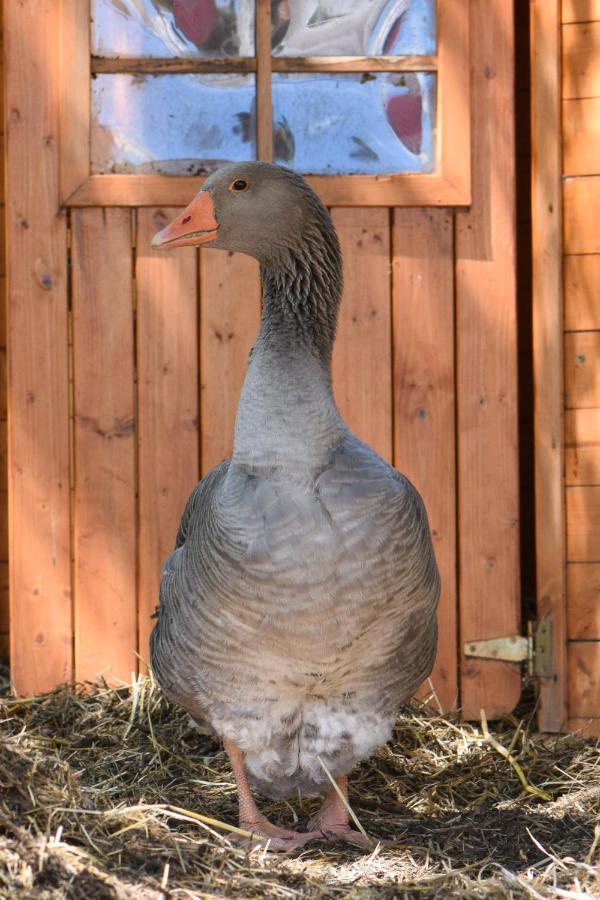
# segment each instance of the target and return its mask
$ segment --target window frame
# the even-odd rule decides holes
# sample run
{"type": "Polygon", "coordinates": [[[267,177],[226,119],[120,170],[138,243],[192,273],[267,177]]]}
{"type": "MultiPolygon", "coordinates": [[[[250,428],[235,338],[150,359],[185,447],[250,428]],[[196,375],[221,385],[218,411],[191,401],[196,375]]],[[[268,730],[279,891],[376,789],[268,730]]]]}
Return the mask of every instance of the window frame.
{"type": "Polygon", "coordinates": [[[60,187],[62,206],[183,206],[206,179],[196,176],[117,174],[90,174],[91,77],[100,72],[133,72],[146,74],[231,71],[255,73],[257,105],[257,159],[271,161],[271,76],[273,72],[341,72],[428,71],[437,73],[436,150],[437,170],[433,173],[407,173],[376,175],[329,175],[307,176],[307,180],[329,206],[468,206],[471,201],[468,0],[436,0],[437,55],[431,56],[375,57],[273,57],[271,53],[271,23],[270,0],[257,0],[255,58],[147,59],[143,60],[92,58],[90,50],[91,0],[61,0],[60,53],[61,104],[60,109],[60,187]]]}

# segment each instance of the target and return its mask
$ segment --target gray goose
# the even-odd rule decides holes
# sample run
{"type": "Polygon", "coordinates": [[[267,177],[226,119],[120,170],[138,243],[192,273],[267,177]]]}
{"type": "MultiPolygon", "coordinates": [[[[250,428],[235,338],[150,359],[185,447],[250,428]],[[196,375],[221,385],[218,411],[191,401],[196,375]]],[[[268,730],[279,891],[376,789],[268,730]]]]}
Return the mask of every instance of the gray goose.
{"type": "Polygon", "coordinates": [[[151,638],[152,668],[166,695],[198,720],[207,721],[223,740],[238,786],[240,827],[270,841],[270,849],[293,849],[317,838],[344,839],[361,846],[366,838],[352,829],[344,802],[349,771],[389,739],[398,708],[430,673],[435,655],[439,581],[424,504],[413,485],[352,433],[339,414],[332,393],[330,362],[342,285],[342,262],[337,236],[327,210],[300,175],[277,166],[259,162],[228,165],[211,175],[183,213],[152,239],[154,248],[198,245],[249,254],[260,261],[263,298],[262,323],[250,357],[237,413],[232,457],[211,470],[194,489],[184,510],[174,550],[163,565],[157,619],[151,638]],[[302,833],[275,827],[260,813],[248,785],[270,798],[282,798],[295,791],[326,796],[321,809],[302,833]],[[333,790],[326,769],[338,784],[333,790]]]}

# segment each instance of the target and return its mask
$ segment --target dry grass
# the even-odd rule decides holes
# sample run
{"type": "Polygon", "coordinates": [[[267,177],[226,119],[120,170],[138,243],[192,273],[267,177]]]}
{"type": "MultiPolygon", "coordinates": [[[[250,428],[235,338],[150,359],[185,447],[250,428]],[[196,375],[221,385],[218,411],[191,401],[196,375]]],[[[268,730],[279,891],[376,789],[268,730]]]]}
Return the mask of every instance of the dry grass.
{"type": "MultiPolygon", "coordinates": [[[[600,845],[600,743],[571,736],[547,739],[533,736],[512,717],[490,732],[441,716],[416,702],[399,716],[394,741],[352,776],[350,802],[369,834],[396,842],[365,854],[346,845],[311,845],[295,856],[283,857],[231,846],[220,824],[236,822],[236,796],[225,754],[211,736],[198,731],[184,712],[170,706],[150,679],[143,679],[132,689],[59,690],[44,696],[24,700],[0,699],[0,897],[75,898],[243,897],[247,898],[362,897],[456,898],[587,897],[600,895],[597,864],[600,845]],[[514,766],[538,793],[526,791],[514,766]],[[496,744],[510,752],[509,760],[496,744]],[[212,826],[201,817],[217,820],[212,826]]],[[[300,828],[314,808],[316,801],[303,799],[286,804],[260,804],[272,820],[293,826],[297,813],[300,828]]]]}

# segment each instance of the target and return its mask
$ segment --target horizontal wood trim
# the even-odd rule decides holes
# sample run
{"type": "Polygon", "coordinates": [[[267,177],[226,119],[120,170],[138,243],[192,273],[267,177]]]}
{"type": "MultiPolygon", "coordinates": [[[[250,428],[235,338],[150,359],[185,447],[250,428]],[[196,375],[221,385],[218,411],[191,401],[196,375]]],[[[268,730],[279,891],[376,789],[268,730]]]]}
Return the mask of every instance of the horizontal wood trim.
{"type": "Polygon", "coordinates": [[[577,22],[583,22],[600,20],[600,0],[562,0],[562,23],[577,22]]]}
{"type": "MultiPolygon", "coordinates": [[[[217,73],[222,72],[251,73],[257,71],[257,60],[253,57],[197,58],[158,58],[132,59],[91,57],[91,71],[95,74],[111,74],[124,73],[157,75],[158,74],[217,73]]],[[[393,72],[412,71],[423,72],[436,70],[438,66],[437,56],[365,56],[361,57],[272,57],[271,66],[273,72],[360,72],[383,71],[393,72]]]]}
{"type": "Polygon", "coordinates": [[[600,563],[575,563],[567,565],[567,602],[568,636],[569,640],[600,640],[600,563]]]}
{"type": "Polygon", "coordinates": [[[564,293],[565,301],[564,326],[567,331],[580,331],[600,329],[600,302],[598,302],[598,287],[600,283],[600,254],[569,255],[564,258],[564,293]]]}
{"type": "Polygon", "coordinates": [[[585,332],[572,332],[565,335],[564,345],[565,355],[565,404],[567,408],[591,408],[600,407],[600,367],[598,363],[600,356],[600,331],[587,331],[585,332]]]}
{"type": "Polygon", "coordinates": [[[568,678],[568,700],[569,716],[574,717],[600,717],[600,641],[594,641],[580,642],[570,642],[567,646],[568,678]]]}
{"type": "MultiPolygon", "coordinates": [[[[454,183],[438,175],[399,175],[357,176],[308,176],[307,180],[328,206],[464,206],[470,204],[470,192],[467,185],[458,180],[454,183]]],[[[66,201],[66,207],[99,206],[186,206],[192,197],[201,187],[205,178],[197,177],[149,175],[95,175],[86,180],[66,201]]]]}
{"type": "Polygon", "coordinates": [[[600,22],[566,24],[562,27],[562,98],[573,98],[596,97],[600,96],[600,22]]]}
{"type": "Polygon", "coordinates": [[[564,236],[564,252],[568,254],[595,253],[600,253],[600,176],[591,176],[587,177],[567,178],[563,185],[563,214],[564,236]]]}
{"type": "Polygon", "coordinates": [[[600,562],[600,486],[578,486],[566,488],[567,558],[568,562],[600,562]]]}
{"type": "Polygon", "coordinates": [[[594,175],[600,173],[600,98],[576,99],[564,100],[562,104],[563,146],[563,173],[568,176],[594,175]]]}

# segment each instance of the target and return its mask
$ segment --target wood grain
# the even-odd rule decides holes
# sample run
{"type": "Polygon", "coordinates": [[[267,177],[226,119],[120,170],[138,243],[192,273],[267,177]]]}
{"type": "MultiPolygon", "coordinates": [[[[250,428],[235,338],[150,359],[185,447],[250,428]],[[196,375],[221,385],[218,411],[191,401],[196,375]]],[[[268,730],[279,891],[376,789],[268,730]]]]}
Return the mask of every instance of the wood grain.
{"type": "Polygon", "coordinates": [[[10,531],[10,602],[12,681],[19,695],[47,690],[72,677],[72,646],[69,505],[69,457],[66,236],[65,215],[59,209],[59,86],[58,3],[7,3],[4,8],[5,50],[5,95],[10,98],[6,118],[8,344],[10,349],[8,394],[11,413],[9,441],[10,531]]]}
{"type": "Polygon", "coordinates": [[[600,0],[562,0],[562,23],[575,22],[579,22],[596,21],[600,20],[600,0]]]}
{"type": "Polygon", "coordinates": [[[150,239],[179,213],[178,209],[139,209],[137,216],[136,262],[137,312],[138,434],[139,543],[138,620],[140,655],[143,661],[149,659],[149,634],[154,623],[150,618],[158,602],[158,590],[162,563],[174,547],[176,534],[185,503],[199,476],[198,409],[198,304],[197,253],[193,247],[161,252],[150,249],[150,239]]]}
{"type": "Polygon", "coordinates": [[[583,486],[581,487],[568,487],[566,491],[567,558],[569,562],[600,562],[600,486],[583,486]]]}
{"type": "Polygon", "coordinates": [[[257,68],[256,79],[257,141],[258,159],[271,162],[273,158],[272,111],[271,40],[272,29],[271,18],[271,5],[270,0],[256,0],[256,52],[257,68]]]}
{"type": "Polygon", "coordinates": [[[564,253],[569,254],[600,254],[600,176],[568,178],[564,181],[563,193],[564,211],[564,253]]]}
{"type": "Polygon", "coordinates": [[[341,413],[353,431],[388,461],[392,462],[392,378],[390,264],[390,226],[388,209],[332,209],[332,218],[338,233],[344,261],[344,291],[332,364],[334,393],[341,413]]]}
{"type": "Polygon", "coordinates": [[[560,124],[560,49],[559,0],[536,0],[530,7],[532,78],[531,118],[532,150],[531,184],[532,202],[532,334],[533,338],[535,463],[536,602],[538,620],[550,619],[552,624],[553,654],[553,671],[551,677],[539,679],[538,727],[544,731],[561,731],[566,717],[566,682],[565,542],[563,414],[563,381],[562,208],[560,124]]]}
{"type": "Polygon", "coordinates": [[[257,262],[246,255],[206,249],[201,253],[200,274],[200,373],[201,395],[201,470],[203,475],[215,465],[231,455],[233,444],[233,431],[239,396],[246,370],[249,352],[259,328],[261,289],[257,262]]]}
{"type": "MultiPolygon", "coordinates": [[[[306,179],[328,206],[467,206],[470,201],[469,188],[462,182],[450,181],[442,175],[407,175],[357,176],[310,176],[306,179]]],[[[199,190],[205,178],[199,177],[150,175],[108,175],[93,175],[67,199],[66,205],[71,207],[92,206],[186,206],[194,192],[199,190]]]]}
{"type": "MultiPolygon", "coordinates": [[[[438,70],[438,61],[436,56],[387,56],[271,57],[271,69],[276,72],[355,72],[388,71],[394,72],[411,71],[421,72],[438,70]]],[[[91,70],[93,74],[110,73],[157,74],[172,73],[206,73],[222,71],[244,73],[256,72],[258,62],[252,57],[155,58],[134,59],[91,57],[91,70]]],[[[267,32],[267,46],[270,51],[270,26],[267,32]]]]}
{"type": "Polygon", "coordinates": [[[564,175],[571,176],[591,175],[600,173],[600,98],[579,99],[565,100],[562,104],[563,171],[564,175]]]}
{"type": "MultiPolygon", "coordinates": [[[[480,0],[471,3],[471,33],[478,38],[471,43],[471,102],[472,130],[479,151],[473,155],[472,176],[473,203],[469,211],[456,214],[456,312],[458,503],[460,642],[519,634],[521,622],[519,587],[519,497],[518,490],[514,182],[513,73],[513,4],[496,4],[494,17],[489,16],[489,4],[480,0]]],[[[483,706],[491,719],[511,710],[519,699],[521,680],[519,664],[463,658],[461,680],[461,706],[465,719],[478,719],[483,706]]]]}
{"type": "Polygon", "coordinates": [[[600,717],[600,641],[590,641],[588,642],[570,642],[567,647],[569,696],[569,717],[600,717]]]}
{"type": "Polygon", "coordinates": [[[457,654],[455,638],[457,631],[456,553],[455,413],[454,307],[453,284],[453,216],[447,210],[395,210],[394,214],[392,272],[393,286],[394,456],[394,464],[410,478],[422,495],[427,509],[442,585],[438,616],[439,646],[432,680],[439,699],[445,710],[457,706],[457,654]]]}
{"type": "Polygon", "coordinates": [[[564,341],[565,363],[565,404],[567,408],[600,407],[600,368],[598,364],[600,349],[600,331],[591,331],[587,332],[572,332],[565,335],[564,341]]]}
{"type": "Polygon", "coordinates": [[[578,718],[573,717],[568,719],[566,726],[566,730],[570,732],[577,732],[580,736],[587,737],[600,737],[600,717],[595,718],[591,717],[585,718],[584,717],[578,718]]]}
{"type": "Polygon", "coordinates": [[[101,675],[111,683],[128,682],[137,670],[135,462],[133,310],[131,228],[130,211],[121,209],[88,209],[72,213],[72,272],[75,489],[74,536],[75,616],[75,672],[77,680],[95,680],[101,675]]]}
{"type": "Polygon", "coordinates": [[[567,599],[568,621],[568,636],[570,640],[595,640],[600,641],[600,563],[570,563],[567,568],[567,599]]]}
{"type": "Polygon", "coordinates": [[[600,330],[600,304],[598,300],[598,292],[600,284],[600,254],[565,256],[564,261],[564,287],[565,301],[564,326],[566,330],[600,330]]]}
{"type": "Polygon", "coordinates": [[[60,11],[60,94],[60,199],[65,201],[85,180],[90,174],[90,9],[89,3],[81,0],[57,0],[60,11]]]}
{"type": "Polygon", "coordinates": [[[592,22],[562,25],[562,98],[573,98],[596,97],[600,96],[600,21],[592,22]]]}
{"type": "Polygon", "coordinates": [[[592,408],[590,409],[573,409],[565,411],[565,484],[570,485],[600,485],[600,409],[592,408]]]}

